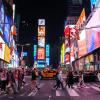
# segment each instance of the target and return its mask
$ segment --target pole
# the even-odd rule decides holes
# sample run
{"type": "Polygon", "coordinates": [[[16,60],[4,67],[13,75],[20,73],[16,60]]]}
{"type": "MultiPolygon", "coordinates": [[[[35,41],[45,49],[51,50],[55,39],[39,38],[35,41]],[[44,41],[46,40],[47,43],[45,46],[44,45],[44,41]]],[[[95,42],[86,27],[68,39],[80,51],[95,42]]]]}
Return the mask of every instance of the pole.
{"type": "Polygon", "coordinates": [[[23,49],[24,45],[20,45],[22,46],[22,50],[21,53],[22,55],[21,56],[23,60],[23,49]]]}

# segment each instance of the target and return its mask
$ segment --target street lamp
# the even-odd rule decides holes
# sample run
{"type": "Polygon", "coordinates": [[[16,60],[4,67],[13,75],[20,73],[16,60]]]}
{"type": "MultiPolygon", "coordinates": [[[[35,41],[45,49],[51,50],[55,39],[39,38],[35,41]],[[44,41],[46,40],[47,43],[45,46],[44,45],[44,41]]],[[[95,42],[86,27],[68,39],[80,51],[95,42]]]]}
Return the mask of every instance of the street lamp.
{"type": "Polygon", "coordinates": [[[24,46],[28,46],[32,45],[28,43],[26,44],[22,44],[24,45],[19,44],[15,44],[18,46],[22,46],[21,47],[22,59],[23,57],[23,48],[24,46]]]}

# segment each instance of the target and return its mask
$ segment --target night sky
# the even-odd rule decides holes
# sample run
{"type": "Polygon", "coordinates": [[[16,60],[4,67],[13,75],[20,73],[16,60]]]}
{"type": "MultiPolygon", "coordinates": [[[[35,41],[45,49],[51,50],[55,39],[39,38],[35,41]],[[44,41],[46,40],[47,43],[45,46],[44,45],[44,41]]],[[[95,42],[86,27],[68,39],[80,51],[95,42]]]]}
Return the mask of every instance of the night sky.
{"type": "MultiPolygon", "coordinates": [[[[51,54],[50,55],[51,59],[50,60],[51,64],[55,67],[57,67],[60,59],[60,48],[62,41],[61,43],[60,38],[63,34],[64,26],[65,10],[64,5],[64,0],[33,0],[15,0],[16,8],[16,14],[20,14],[21,15],[21,19],[19,33],[19,41],[17,41],[21,44],[28,43],[35,44],[37,41],[37,22],[39,18],[44,18],[46,21],[46,43],[50,44],[51,49],[50,50],[51,54]]],[[[32,46],[28,48],[30,54],[29,55],[30,65],[32,65],[32,46]]]]}

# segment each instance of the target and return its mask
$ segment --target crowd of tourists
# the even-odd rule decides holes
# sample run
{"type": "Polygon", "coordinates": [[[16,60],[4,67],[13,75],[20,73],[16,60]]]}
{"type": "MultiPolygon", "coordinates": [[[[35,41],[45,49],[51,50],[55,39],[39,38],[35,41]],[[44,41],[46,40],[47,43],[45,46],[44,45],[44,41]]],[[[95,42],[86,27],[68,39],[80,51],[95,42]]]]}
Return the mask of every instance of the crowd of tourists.
{"type": "Polygon", "coordinates": [[[2,68],[4,69],[0,69],[0,94],[3,93],[8,93],[6,94],[13,93],[15,94],[18,93],[25,83],[24,76],[24,68],[11,69],[11,70],[6,69],[2,68]]]}

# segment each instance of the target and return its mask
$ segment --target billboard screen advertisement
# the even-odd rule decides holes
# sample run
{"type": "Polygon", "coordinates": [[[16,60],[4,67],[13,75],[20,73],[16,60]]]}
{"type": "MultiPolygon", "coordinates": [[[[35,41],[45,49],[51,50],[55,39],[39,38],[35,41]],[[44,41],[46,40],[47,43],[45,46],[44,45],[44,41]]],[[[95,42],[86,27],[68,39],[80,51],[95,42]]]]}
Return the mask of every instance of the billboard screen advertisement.
{"type": "Polygon", "coordinates": [[[46,57],[49,57],[50,56],[49,52],[50,54],[49,50],[50,52],[50,45],[46,45],[46,57]]]}
{"type": "Polygon", "coordinates": [[[38,21],[38,25],[45,25],[45,19],[39,19],[38,21]]]}
{"type": "Polygon", "coordinates": [[[38,37],[38,46],[41,47],[45,47],[45,37],[38,37]]]}
{"type": "Polygon", "coordinates": [[[38,60],[46,59],[45,58],[45,49],[43,48],[38,48],[38,60]]]}
{"type": "Polygon", "coordinates": [[[48,66],[49,64],[50,58],[46,58],[46,62],[48,66]]]}
{"type": "Polygon", "coordinates": [[[95,49],[100,47],[100,37],[99,39],[100,35],[100,32],[90,29],[88,29],[87,31],[86,29],[87,37],[87,44],[88,52],[90,52],[94,50],[95,49]]]}
{"type": "Polygon", "coordinates": [[[9,63],[10,61],[10,48],[6,45],[5,44],[5,49],[4,56],[4,60],[9,63]]]}
{"type": "Polygon", "coordinates": [[[4,7],[2,3],[1,2],[0,9],[0,34],[3,34],[4,24],[4,7]]]}
{"type": "Polygon", "coordinates": [[[6,43],[10,43],[9,42],[10,38],[9,40],[10,32],[10,27],[11,21],[10,23],[11,19],[7,16],[5,16],[5,23],[6,23],[4,27],[4,32],[3,36],[6,43]]]}
{"type": "Polygon", "coordinates": [[[45,26],[38,26],[38,36],[43,37],[45,36],[45,26]]]}
{"type": "Polygon", "coordinates": [[[0,43],[2,43],[2,48],[0,48],[0,59],[4,60],[4,56],[5,46],[4,40],[0,37],[0,43]]]}
{"type": "Polygon", "coordinates": [[[63,42],[61,49],[61,63],[64,63],[64,59],[65,51],[65,46],[63,42]]]}
{"type": "Polygon", "coordinates": [[[82,30],[79,36],[80,36],[80,40],[78,40],[78,47],[79,49],[78,53],[78,57],[84,56],[87,52],[86,37],[86,33],[85,30],[82,30]]]}
{"type": "Polygon", "coordinates": [[[82,26],[86,20],[85,11],[85,9],[83,9],[79,18],[76,24],[76,28],[79,29],[81,26],[82,28],[82,26]]]}

